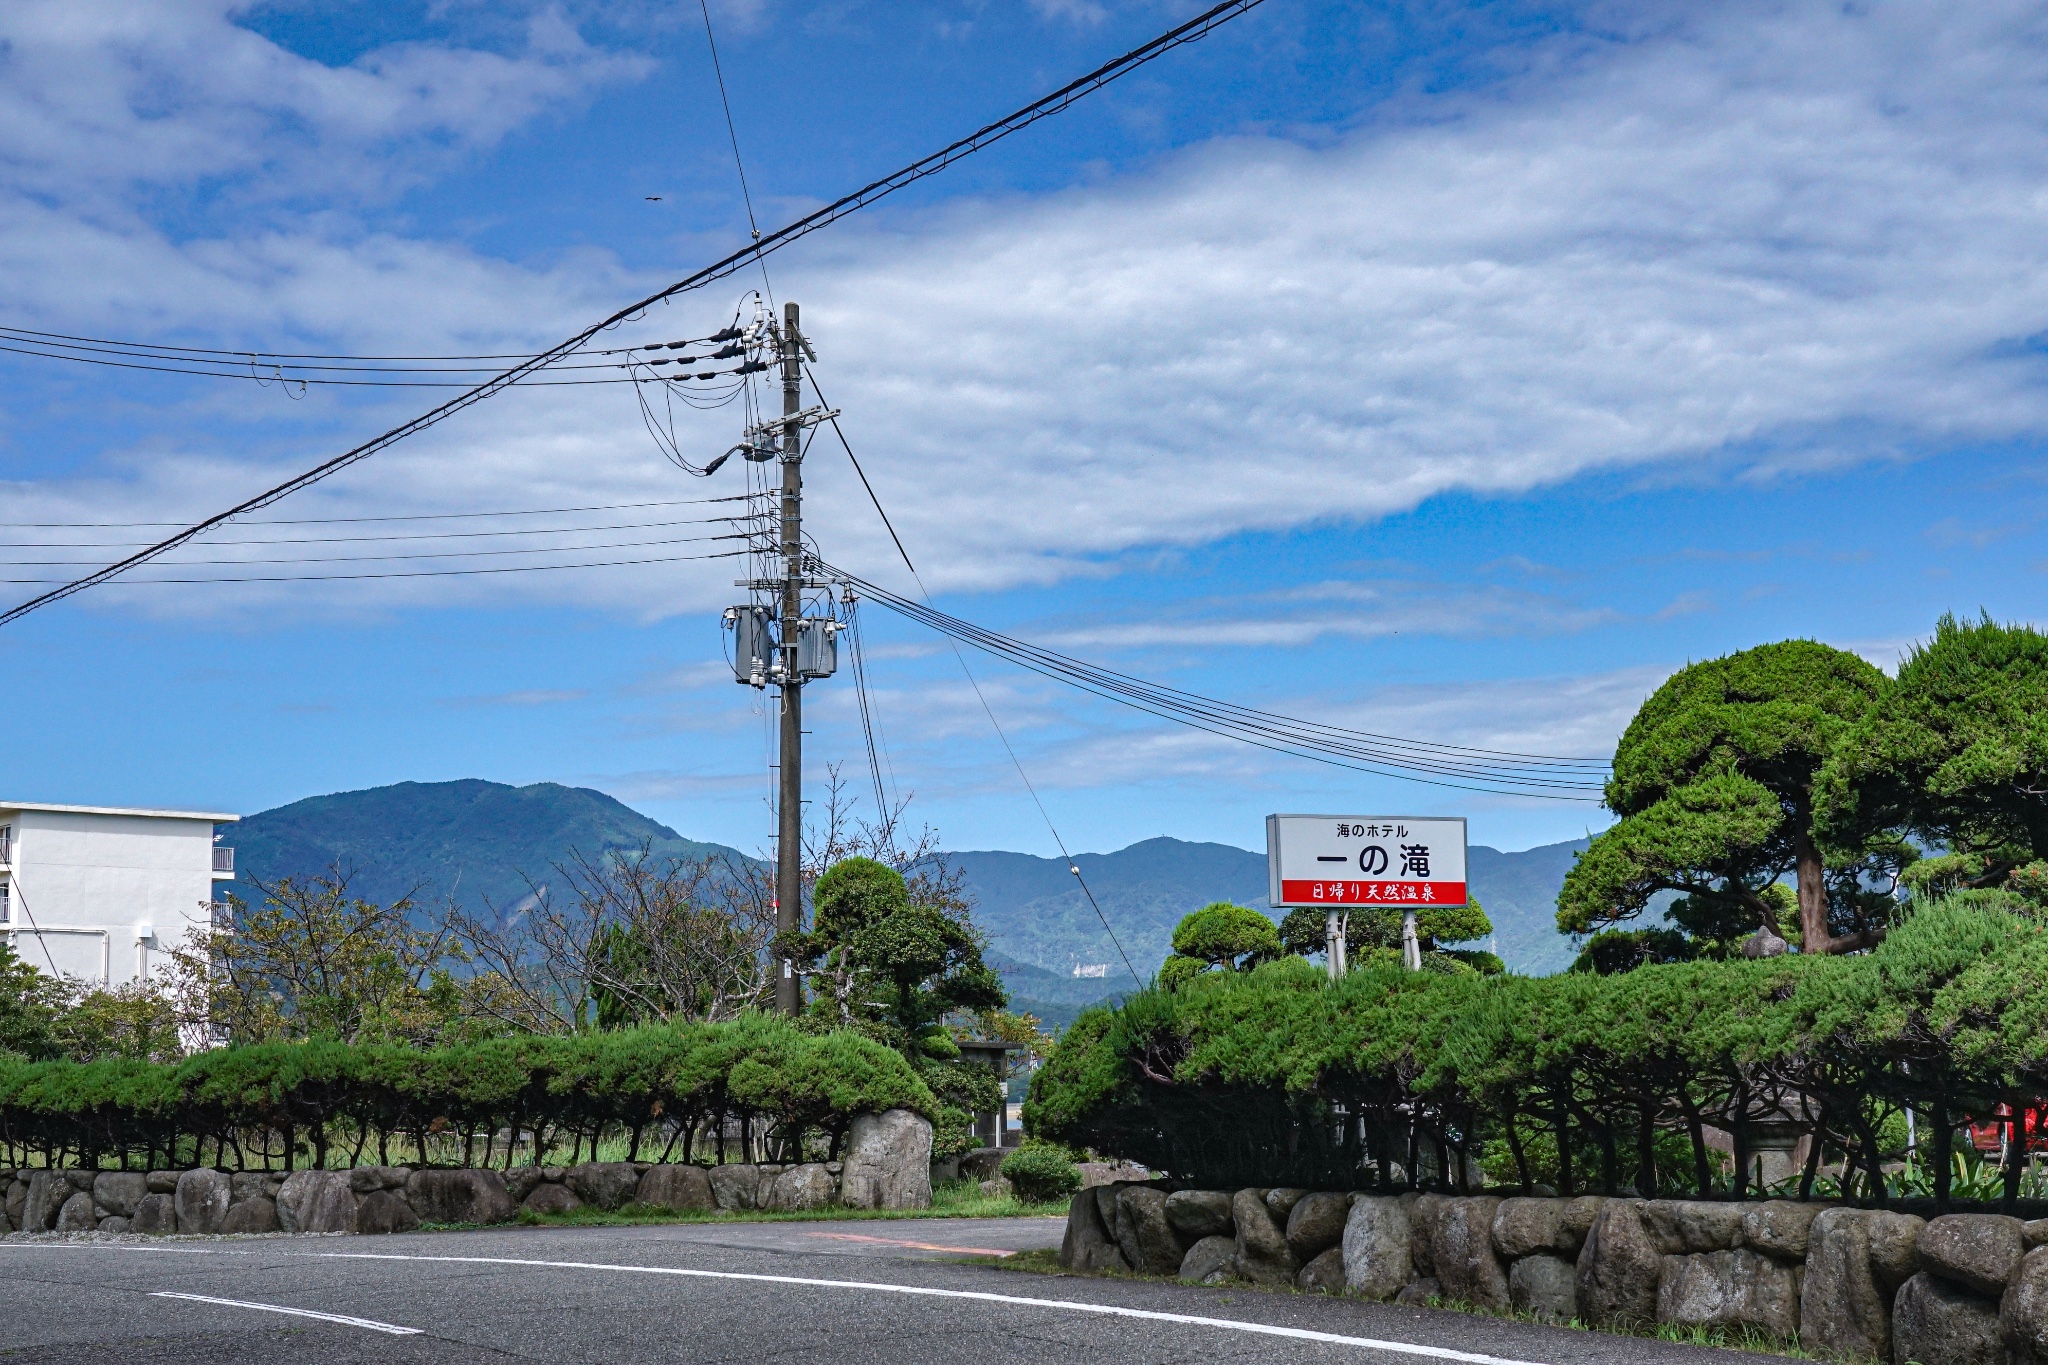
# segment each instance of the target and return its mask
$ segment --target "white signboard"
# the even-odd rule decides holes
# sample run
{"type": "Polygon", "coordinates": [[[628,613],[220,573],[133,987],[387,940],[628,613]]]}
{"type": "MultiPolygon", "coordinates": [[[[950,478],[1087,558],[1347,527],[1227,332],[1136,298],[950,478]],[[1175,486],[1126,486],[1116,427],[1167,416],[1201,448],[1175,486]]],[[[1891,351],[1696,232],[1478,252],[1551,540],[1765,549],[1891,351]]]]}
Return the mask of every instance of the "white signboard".
{"type": "Polygon", "coordinates": [[[1468,899],[1466,879],[1466,820],[1460,818],[1274,814],[1267,819],[1270,902],[1274,907],[1384,905],[1415,909],[1430,905],[1464,906],[1468,899]]]}

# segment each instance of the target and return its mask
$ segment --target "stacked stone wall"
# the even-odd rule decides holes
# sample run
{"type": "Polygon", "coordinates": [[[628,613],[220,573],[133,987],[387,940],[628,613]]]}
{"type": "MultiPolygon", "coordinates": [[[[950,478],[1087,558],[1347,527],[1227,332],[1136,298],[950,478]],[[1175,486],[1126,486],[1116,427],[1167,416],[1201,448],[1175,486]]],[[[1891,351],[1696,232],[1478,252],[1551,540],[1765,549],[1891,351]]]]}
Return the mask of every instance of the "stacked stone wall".
{"type": "Polygon", "coordinates": [[[1156,1183],[1104,1185],[1075,1196],[1060,1257],[1071,1270],[1169,1276],[1205,1284],[1245,1282],[1412,1304],[1446,1301],[1565,1323],[1643,1328],[1664,1324],[1755,1332],[1798,1344],[1816,1356],[1920,1365],[2048,1365],[2048,1222],[1971,1213],[1933,1217],[1784,1201],[1740,1203],[1599,1197],[1527,1198],[1269,1190],[1203,1191],[1156,1183]]]}
{"type": "Polygon", "coordinates": [[[907,1110],[855,1118],[843,1162],[789,1164],[668,1165],[640,1162],[586,1163],[570,1167],[516,1167],[505,1171],[377,1166],[292,1172],[24,1170],[0,1172],[0,1233],[130,1233],[154,1235],[248,1233],[393,1233],[433,1224],[493,1224],[511,1221],[524,1209],[555,1214],[588,1206],[610,1211],[631,1205],[679,1212],[808,1211],[835,1205],[862,1208],[922,1208],[931,1205],[929,1123],[907,1110]]]}

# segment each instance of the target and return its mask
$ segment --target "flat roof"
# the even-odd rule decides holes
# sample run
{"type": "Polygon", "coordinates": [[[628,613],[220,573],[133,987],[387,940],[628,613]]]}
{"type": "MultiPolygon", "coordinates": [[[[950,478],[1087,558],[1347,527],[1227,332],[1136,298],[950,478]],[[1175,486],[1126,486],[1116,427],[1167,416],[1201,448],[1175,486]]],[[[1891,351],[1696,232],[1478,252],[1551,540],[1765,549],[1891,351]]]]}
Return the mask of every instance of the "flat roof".
{"type": "Polygon", "coordinates": [[[236,823],[241,817],[236,814],[159,809],[74,805],[0,800],[0,810],[140,817],[209,821],[215,823],[236,823]]]}

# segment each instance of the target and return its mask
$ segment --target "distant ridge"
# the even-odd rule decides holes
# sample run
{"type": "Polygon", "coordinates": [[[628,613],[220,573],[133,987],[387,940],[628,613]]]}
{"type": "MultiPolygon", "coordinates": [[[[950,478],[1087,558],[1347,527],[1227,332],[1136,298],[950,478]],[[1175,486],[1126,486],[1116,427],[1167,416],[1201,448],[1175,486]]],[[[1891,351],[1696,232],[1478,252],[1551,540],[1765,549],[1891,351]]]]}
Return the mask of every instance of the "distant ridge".
{"type": "Polygon", "coordinates": [[[351,891],[384,904],[411,893],[432,902],[451,895],[472,911],[488,903],[504,909],[529,895],[526,876],[542,882],[575,851],[590,855],[649,842],[658,855],[690,857],[719,853],[741,856],[723,846],[690,840],[599,791],[544,782],[521,787],[472,779],[435,783],[410,783],[311,797],[246,818],[234,827],[238,874],[233,890],[248,899],[255,883],[325,874],[337,865],[352,872],[351,891]]]}

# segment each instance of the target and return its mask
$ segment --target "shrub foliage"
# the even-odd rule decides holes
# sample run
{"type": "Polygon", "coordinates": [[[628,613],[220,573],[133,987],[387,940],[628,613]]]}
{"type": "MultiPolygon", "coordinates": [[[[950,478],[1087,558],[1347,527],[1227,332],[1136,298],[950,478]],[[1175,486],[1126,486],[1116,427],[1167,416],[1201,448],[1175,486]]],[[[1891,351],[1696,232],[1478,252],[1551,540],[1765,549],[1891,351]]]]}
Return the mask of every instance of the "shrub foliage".
{"type": "Polygon", "coordinates": [[[426,1159],[459,1139],[462,1161],[511,1159],[510,1147],[493,1147],[500,1132],[533,1132],[531,1160],[565,1149],[571,1157],[603,1136],[627,1138],[630,1160],[644,1153],[693,1159],[702,1140],[723,1154],[730,1127],[763,1135],[770,1149],[792,1154],[821,1139],[835,1150],[854,1114],[903,1107],[931,1116],[939,1106],[901,1053],[849,1031],[810,1032],[778,1017],[750,1013],[736,1020],[567,1036],[520,1036],[432,1048],[316,1041],[268,1043],[203,1052],[175,1065],[131,1060],[33,1062],[0,1054],[0,1147],[16,1165],[33,1155],[47,1164],[292,1164],[296,1161],[426,1159]]]}
{"type": "MultiPolygon", "coordinates": [[[[1959,1118],[2048,1094],[2048,930],[2016,896],[1967,892],[1923,902],[1870,954],[1651,964],[1622,974],[1571,973],[1550,978],[1413,973],[1375,966],[1333,982],[1298,957],[1239,972],[1207,973],[1081,1016],[1033,1080],[1025,1121],[1035,1135],[1136,1159],[1175,1176],[1204,1183],[1392,1188],[1430,1170],[1457,1184],[1470,1163],[1505,1147],[1514,1183],[1552,1182],[1568,1193],[1584,1178],[1606,1189],[1747,1193],[1748,1146],[1760,1123],[1790,1120],[1822,1135],[1800,1185],[1810,1191],[1823,1151],[1850,1190],[1883,1199],[1881,1169],[1904,1106],[1922,1114],[1938,1178],[1949,1164],[1945,1143],[1959,1118]],[[1728,1170],[1707,1143],[1707,1126],[1733,1133],[1738,1158],[1728,1170]]],[[[2008,1198],[2018,1193],[2018,1161],[2005,1170],[2008,1198]]]]}

